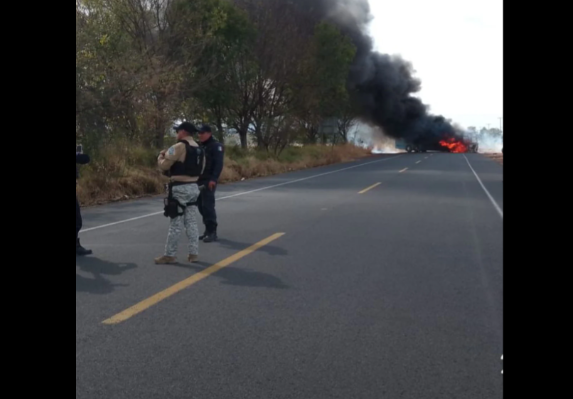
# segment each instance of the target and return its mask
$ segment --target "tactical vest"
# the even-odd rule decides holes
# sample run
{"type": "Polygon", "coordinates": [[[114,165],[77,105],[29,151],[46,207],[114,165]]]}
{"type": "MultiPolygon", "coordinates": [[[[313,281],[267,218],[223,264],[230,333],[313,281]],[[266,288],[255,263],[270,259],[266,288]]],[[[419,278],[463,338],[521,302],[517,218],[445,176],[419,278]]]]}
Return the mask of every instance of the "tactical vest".
{"type": "Polygon", "coordinates": [[[199,178],[205,166],[205,154],[202,148],[191,146],[187,140],[179,140],[178,143],[184,143],[186,150],[185,162],[178,161],[173,164],[169,171],[169,176],[188,176],[194,178],[199,178]]]}

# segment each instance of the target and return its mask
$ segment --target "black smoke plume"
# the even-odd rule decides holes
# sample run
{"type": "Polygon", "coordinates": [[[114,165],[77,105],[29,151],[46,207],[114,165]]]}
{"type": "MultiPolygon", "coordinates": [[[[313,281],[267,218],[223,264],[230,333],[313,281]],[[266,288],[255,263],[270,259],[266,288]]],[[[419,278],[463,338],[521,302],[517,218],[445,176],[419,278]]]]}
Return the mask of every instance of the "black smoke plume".
{"type": "Polygon", "coordinates": [[[381,127],[387,135],[397,139],[404,139],[415,144],[424,146],[429,149],[444,149],[439,144],[440,140],[453,138],[461,140],[458,130],[443,117],[429,114],[427,107],[419,98],[412,96],[421,90],[421,81],[414,77],[413,65],[399,57],[375,52],[372,39],[367,33],[367,26],[372,17],[368,0],[283,0],[296,4],[317,20],[327,20],[337,25],[353,42],[357,49],[357,54],[350,71],[348,82],[349,91],[361,110],[361,117],[364,121],[381,127]]]}

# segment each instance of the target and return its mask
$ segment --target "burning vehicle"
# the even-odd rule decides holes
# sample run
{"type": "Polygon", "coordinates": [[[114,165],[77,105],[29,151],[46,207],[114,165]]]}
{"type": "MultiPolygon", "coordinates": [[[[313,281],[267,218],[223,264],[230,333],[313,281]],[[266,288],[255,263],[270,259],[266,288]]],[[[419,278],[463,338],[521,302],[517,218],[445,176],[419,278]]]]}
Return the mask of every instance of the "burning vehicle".
{"type": "Polygon", "coordinates": [[[479,149],[478,143],[466,138],[459,139],[455,138],[450,138],[448,139],[444,139],[439,142],[442,147],[448,150],[448,152],[455,153],[477,153],[479,149]]]}
{"type": "Polygon", "coordinates": [[[409,153],[424,153],[430,151],[456,153],[477,153],[479,149],[478,143],[466,138],[458,139],[460,138],[446,138],[448,139],[443,139],[434,144],[428,142],[422,143],[421,142],[409,141],[402,139],[397,140],[395,145],[396,149],[405,151],[409,153]]]}

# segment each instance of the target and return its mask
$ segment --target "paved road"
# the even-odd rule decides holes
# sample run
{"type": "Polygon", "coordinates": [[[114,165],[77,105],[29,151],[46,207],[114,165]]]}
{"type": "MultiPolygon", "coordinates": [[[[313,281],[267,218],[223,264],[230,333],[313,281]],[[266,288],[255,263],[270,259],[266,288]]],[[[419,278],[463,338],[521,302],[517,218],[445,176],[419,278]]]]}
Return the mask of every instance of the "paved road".
{"type": "MultiPolygon", "coordinates": [[[[84,210],[86,230],[81,235],[84,245],[94,250],[94,256],[76,260],[76,398],[295,399],[447,399],[502,399],[503,275],[503,167],[477,154],[409,154],[378,157],[357,163],[328,167],[220,187],[218,207],[221,222],[220,243],[202,244],[200,265],[154,266],[153,258],[162,254],[168,222],[161,214],[162,198],[157,198],[84,210]]],[[[185,246],[182,239],[180,259],[185,260],[185,246]]]]}

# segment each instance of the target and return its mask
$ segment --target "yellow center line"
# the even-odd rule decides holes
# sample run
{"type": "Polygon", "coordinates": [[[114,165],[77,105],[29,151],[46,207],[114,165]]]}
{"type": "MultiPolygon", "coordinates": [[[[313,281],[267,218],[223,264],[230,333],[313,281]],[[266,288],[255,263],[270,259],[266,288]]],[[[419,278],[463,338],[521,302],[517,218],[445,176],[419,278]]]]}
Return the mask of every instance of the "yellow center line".
{"type": "Polygon", "coordinates": [[[382,183],[378,182],[380,183],[377,183],[359,192],[359,194],[363,194],[380,185],[382,183]]]}
{"type": "Polygon", "coordinates": [[[410,168],[406,168],[400,171],[398,172],[401,173],[402,173],[408,170],[410,168]]]}
{"type": "Polygon", "coordinates": [[[191,286],[213,274],[265,246],[283,236],[286,233],[277,233],[226,259],[202,271],[195,274],[189,278],[176,284],[169,288],[145,300],[122,312],[104,321],[103,324],[110,325],[114,325],[123,322],[148,309],[162,301],[191,286]]]}

